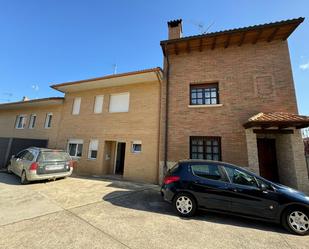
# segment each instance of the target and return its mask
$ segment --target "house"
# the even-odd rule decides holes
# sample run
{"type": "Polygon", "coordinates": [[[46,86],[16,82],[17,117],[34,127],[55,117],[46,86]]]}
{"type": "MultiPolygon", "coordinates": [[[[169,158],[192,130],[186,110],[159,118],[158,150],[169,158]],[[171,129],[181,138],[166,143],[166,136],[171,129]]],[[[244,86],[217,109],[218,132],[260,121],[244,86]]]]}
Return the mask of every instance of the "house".
{"type": "Polygon", "coordinates": [[[118,74],[97,78],[51,85],[52,88],[65,94],[64,98],[54,98],[19,102],[0,105],[0,141],[16,138],[32,138],[38,138],[48,140],[47,147],[65,149],[77,162],[76,172],[80,174],[95,175],[118,174],[127,179],[154,183],[158,182],[158,177],[160,110],[160,93],[162,73],[160,68],[118,74]]]}
{"type": "Polygon", "coordinates": [[[162,85],[161,147],[160,156],[160,166],[165,170],[179,160],[187,158],[200,159],[221,160],[243,166],[273,181],[278,182],[309,192],[308,174],[303,153],[303,145],[299,128],[309,127],[309,118],[298,114],[287,39],[304,19],[300,18],[285,21],[186,37],[182,37],[182,20],[168,21],[168,40],[160,41],[164,57],[164,81],[162,85]]]}
{"type": "Polygon", "coordinates": [[[290,20],[187,37],[182,37],[182,20],[168,21],[168,40],[161,41],[164,60],[164,71],[158,68],[112,75],[91,79],[51,85],[53,89],[64,93],[64,98],[54,98],[25,101],[0,105],[0,164],[5,164],[13,150],[1,148],[16,148],[17,144],[25,145],[30,142],[36,144],[44,143],[49,147],[66,149],[78,162],[77,173],[95,175],[118,174],[127,179],[156,183],[161,181],[165,171],[179,160],[188,158],[197,159],[221,160],[245,167],[270,180],[309,192],[309,183],[300,129],[309,126],[309,117],[298,114],[287,39],[304,19],[300,18],[290,20]]]}

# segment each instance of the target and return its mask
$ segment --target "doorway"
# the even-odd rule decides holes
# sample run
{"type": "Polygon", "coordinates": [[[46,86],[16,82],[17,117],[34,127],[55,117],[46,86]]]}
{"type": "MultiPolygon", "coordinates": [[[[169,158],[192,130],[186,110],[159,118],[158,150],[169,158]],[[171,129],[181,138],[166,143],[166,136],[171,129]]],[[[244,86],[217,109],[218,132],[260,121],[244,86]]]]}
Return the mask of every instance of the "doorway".
{"type": "Polygon", "coordinates": [[[265,178],[271,181],[275,182],[279,182],[278,169],[276,153],[276,141],[275,139],[263,138],[257,138],[258,155],[260,175],[265,178]]]}
{"type": "Polygon", "coordinates": [[[122,175],[123,175],[124,171],[125,152],[126,147],[126,143],[122,142],[118,142],[117,144],[116,153],[115,170],[115,174],[122,175]]]}

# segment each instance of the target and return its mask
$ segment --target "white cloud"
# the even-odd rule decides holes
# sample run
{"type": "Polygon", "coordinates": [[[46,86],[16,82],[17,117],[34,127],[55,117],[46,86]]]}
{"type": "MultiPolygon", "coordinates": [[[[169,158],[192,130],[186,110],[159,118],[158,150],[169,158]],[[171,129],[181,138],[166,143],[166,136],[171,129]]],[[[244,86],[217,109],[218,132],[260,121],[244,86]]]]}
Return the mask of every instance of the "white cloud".
{"type": "Polygon", "coordinates": [[[35,91],[39,91],[39,86],[36,84],[32,85],[31,88],[35,91]]]}
{"type": "Polygon", "coordinates": [[[309,61],[308,63],[302,64],[298,67],[300,67],[300,69],[304,70],[308,70],[309,68],[309,61]]]}

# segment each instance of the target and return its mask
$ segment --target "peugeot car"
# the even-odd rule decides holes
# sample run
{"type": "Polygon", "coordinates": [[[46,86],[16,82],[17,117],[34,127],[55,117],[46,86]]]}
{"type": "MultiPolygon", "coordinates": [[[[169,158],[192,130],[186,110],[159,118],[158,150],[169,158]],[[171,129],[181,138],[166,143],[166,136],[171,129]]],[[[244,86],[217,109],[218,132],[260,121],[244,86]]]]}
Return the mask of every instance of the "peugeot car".
{"type": "Polygon", "coordinates": [[[12,156],[12,157],[8,166],[8,172],[13,173],[20,177],[22,184],[26,184],[32,181],[48,179],[53,179],[66,177],[71,175],[73,171],[73,162],[69,154],[62,150],[55,150],[43,148],[32,147],[19,152],[16,156],[12,156]]]}
{"type": "Polygon", "coordinates": [[[179,162],[172,168],[168,172],[164,178],[161,193],[164,199],[172,204],[175,210],[180,216],[187,217],[193,216],[197,209],[202,209],[234,214],[251,218],[269,221],[282,224],[288,230],[293,233],[300,235],[304,235],[309,233],[309,197],[303,193],[293,189],[267,180],[240,167],[226,163],[213,161],[201,160],[187,160],[179,162]]]}

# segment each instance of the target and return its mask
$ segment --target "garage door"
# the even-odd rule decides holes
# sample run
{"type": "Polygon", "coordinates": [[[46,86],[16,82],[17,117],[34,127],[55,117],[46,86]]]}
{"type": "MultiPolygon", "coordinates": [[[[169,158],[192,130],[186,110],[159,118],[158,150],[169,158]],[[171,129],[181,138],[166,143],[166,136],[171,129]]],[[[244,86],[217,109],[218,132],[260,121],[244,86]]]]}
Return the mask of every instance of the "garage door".
{"type": "Polygon", "coordinates": [[[8,162],[12,155],[16,155],[18,152],[29,147],[39,147],[46,148],[48,144],[48,140],[44,139],[35,139],[15,138],[0,138],[0,169],[2,166],[2,168],[6,167],[8,162]]]}

